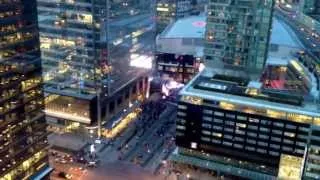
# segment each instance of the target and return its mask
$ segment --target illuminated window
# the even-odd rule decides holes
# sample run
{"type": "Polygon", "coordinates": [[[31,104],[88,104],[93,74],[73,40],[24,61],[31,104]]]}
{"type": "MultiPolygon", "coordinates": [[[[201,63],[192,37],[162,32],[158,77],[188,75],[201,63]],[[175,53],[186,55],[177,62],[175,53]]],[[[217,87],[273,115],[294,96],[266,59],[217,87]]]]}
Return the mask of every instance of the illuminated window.
{"type": "Polygon", "coordinates": [[[226,126],[227,125],[234,126],[235,124],[235,122],[231,121],[225,121],[226,126]]]}
{"type": "Polygon", "coordinates": [[[224,138],[232,140],[233,138],[233,136],[229,135],[224,135],[224,138]]]}
{"type": "Polygon", "coordinates": [[[217,123],[223,123],[223,120],[222,119],[214,118],[214,120],[213,121],[217,123]]]}
{"type": "Polygon", "coordinates": [[[183,110],[187,109],[187,106],[183,105],[178,105],[178,109],[183,109],[183,110]]]}
{"type": "Polygon", "coordinates": [[[284,112],[276,111],[267,109],[267,112],[266,112],[269,117],[278,118],[285,118],[286,117],[286,113],[284,112]]]}
{"type": "Polygon", "coordinates": [[[296,145],[300,146],[305,147],[306,143],[304,142],[296,142],[296,145]]]}
{"type": "Polygon", "coordinates": [[[86,24],[92,24],[93,20],[92,15],[90,14],[79,14],[78,17],[78,21],[86,24]]]}
{"type": "Polygon", "coordinates": [[[315,117],[314,120],[314,124],[316,125],[320,125],[320,117],[315,117]]]}
{"type": "Polygon", "coordinates": [[[204,115],[203,120],[208,121],[212,122],[210,121],[212,121],[212,117],[205,116],[204,115]]]}
{"type": "Polygon", "coordinates": [[[281,138],[275,137],[271,137],[271,140],[277,142],[281,142],[281,138]]]}
{"type": "Polygon", "coordinates": [[[262,127],[260,127],[260,131],[267,132],[271,131],[270,130],[270,129],[262,127]]]}
{"type": "Polygon", "coordinates": [[[213,126],[212,128],[216,130],[222,130],[223,127],[221,126],[213,126]]]}
{"type": "Polygon", "coordinates": [[[259,134],[259,138],[264,139],[269,139],[269,136],[267,135],[259,134]]]}
{"type": "Polygon", "coordinates": [[[221,142],[221,140],[217,139],[212,139],[212,142],[218,144],[222,143],[221,142]]]}
{"type": "Polygon", "coordinates": [[[259,128],[256,126],[252,125],[248,125],[248,128],[253,130],[257,130],[259,128]]]}
{"type": "Polygon", "coordinates": [[[301,127],[299,127],[300,132],[301,131],[308,132],[309,130],[309,128],[301,127]]]}
{"type": "Polygon", "coordinates": [[[232,128],[225,128],[223,129],[227,132],[231,132],[232,134],[233,130],[232,128]]]}
{"type": "Polygon", "coordinates": [[[296,129],[296,126],[294,125],[288,124],[287,123],[286,128],[291,129],[296,129]]]}
{"type": "Polygon", "coordinates": [[[185,124],[186,122],[186,120],[185,119],[177,118],[177,122],[182,123],[180,124],[185,124]]]}
{"type": "Polygon", "coordinates": [[[264,142],[260,141],[258,143],[259,146],[264,146],[264,147],[268,146],[268,144],[264,142]]]}
{"type": "Polygon", "coordinates": [[[224,116],[224,113],[223,112],[215,111],[214,114],[216,116],[224,116]]]}
{"type": "Polygon", "coordinates": [[[234,147],[237,148],[242,149],[243,147],[243,145],[238,144],[234,144],[234,147]]]}
{"type": "Polygon", "coordinates": [[[202,142],[203,141],[210,142],[210,138],[206,137],[201,137],[202,142]]]}
{"type": "Polygon", "coordinates": [[[203,123],[202,126],[203,127],[210,129],[211,129],[212,125],[211,124],[203,123]]]}
{"type": "Polygon", "coordinates": [[[305,139],[309,138],[307,137],[309,136],[301,135],[299,133],[298,138],[305,139]]]}
{"type": "Polygon", "coordinates": [[[282,135],[282,131],[273,129],[272,132],[274,134],[282,135]]]}
{"type": "Polygon", "coordinates": [[[265,154],[268,152],[264,149],[261,149],[259,148],[258,147],[257,152],[265,154]]]}
{"type": "Polygon", "coordinates": [[[244,138],[238,137],[233,138],[237,141],[242,142],[244,141],[244,138]]]}
{"type": "Polygon", "coordinates": [[[205,109],[202,111],[206,114],[213,114],[213,111],[211,110],[205,109]]]}
{"type": "Polygon", "coordinates": [[[212,133],[212,136],[219,137],[219,138],[223,136],[222,135],[221,133],[212,133]]]}
{"type": "Polygon", "coordinates": [[[220,102],[220,106],[222,109],[233,110],[235,109],[235,105],[228,103],[224,102],[220,102]]]}
{"type": "Polygon", "coordinates": [[[176,132],[176,136],[181,136],[179,137],[184,136],[184,133],[179,131],[178,131],[176,132]]]}
{"type": "Polygon", "coordinates": [[[246,116],[242,116],[238,115],[237,118],[239,120],[247,120],[247,117],[246,116]]]}
{"type": "Polygon", "coordinates": [[[246,128],[246,124],[240,123],[236,123],[236,126],[243,128],[246,128]]]}
{"type": "Polygon", "coordinates": [[[232,143],[231,142],[223,141],[223,145],[230,146],[232,146],[232,143]]]}
{"type": "Polygon", "coordinates": [[[191,148],[193,149],[197,149],[197,143],[193,142],[191,142],[191,148]]]}
{"type": "Polygon", "coordinates": [[[287,132],[285,132],[284,135],[290,137],[295,137],[295,133],[287,132]]]}
{"type": "Polygon", "coordinates": [[[256,141],[252,139],[247,139],[247,143],[252,144],[256,144],[256,141]]]}
{"type": "Polygon", "coordinates": [[[273,125],[279,127],[284,127],[284,124],[279,122],[274,122],[273,125]]]}
{"type": "Polygon", "coordinates": [[[275,149],[280,149],[280,145],[274,144],[270,144],[270,148],[271,147],[275,149]]]}
{"type": "Polygon", "coordinates": [[[257,137],[257,134],[256,133],[248,132],[247,135],[251,137],[257,137]]]}
{"type": "Polygon", "coordinates": [[[286,151],[292,151],[293,149],[291,147],[283,146],[282,149],[286,151]]]}
{"type": "Polygon", "coordinates": [[[187,128],[185,126],[177,125],[176,124],[176,128],[180,130],[185,130],[187,128]]]}
{"type": "Polygon", "coordinates": [[[294,141],[286,139],[284,139],[283,142],[287,144],[294,144],[294,141]]]}
{"type": "Polygon", "coordinates": [[[228,118],[235,119],[235,114],[232,114],[226,113],[226,117],[228,118]]]}
{"type": "Polygon", "coordinates": [[[210,131],[202,130],[202,134],[209,135],[211,135],[211,132],[210,131]]]}
{"type": "Polygon", "coordinates": [[[269,151],[269,154],[273,156],[279,156],[279,152],[269,151]]]}
{"type": "Polygon", "coordinates": [[[250,146],[248,146],[247,145],[246,150],[252,151],[255,151],[255,148],[250,146]]]}
{"type": "Polygon", "coordinates": [[[179,111],[177,114],[181,116],[186,116],[186,113],[179,111]]]}
{"type": "Polygon", "coordinates": [[[252,122],[259,123],[259,119],[255,118],[249,117],[249,122],[252,122]]]}

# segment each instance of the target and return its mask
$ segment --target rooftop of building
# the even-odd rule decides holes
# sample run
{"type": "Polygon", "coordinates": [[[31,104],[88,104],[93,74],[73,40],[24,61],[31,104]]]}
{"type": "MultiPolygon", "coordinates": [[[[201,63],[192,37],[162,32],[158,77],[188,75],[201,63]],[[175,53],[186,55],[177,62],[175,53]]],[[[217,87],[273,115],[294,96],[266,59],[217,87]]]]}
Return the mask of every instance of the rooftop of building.
{"type": "MultiPolygon", "coordinates": [[[[320,117],[318,101],[318,97],[312,97],[312,95],[304,96],[297,94],[292,94],[291,92],[283,90],[272,90],[264,88],[258,80],[250,80],[249,78],[231,70],[223,70],[207,68],[200,73],[184,87],[180,94],[181,95],[187,97],[189,96],[207,100],[214,102],[218,101],[220,102],[224,102],[225,107],[232,109],[237,105],[242,106],[253,107],[257,109],[265,109],[273,111],[296,114],[314,117],[320,117]]],[[[284,116],[285,119],[288,116],[284,116]]]]}
{"type": "MultiPolygon", "coordinates": [[[[175,22],[171,24],[161,33],[160,37],[163,38],[205,38],[206,16],[202,14],[198,16],[192,16],[180,19],[175,22]]],[[[272,44],[276,44],[280,46],[286,46],[298,48],[304,47],[303,46],[298,39],[298,38],[290,28],[283,22],[277,18],[273,18],[272,31],[270,42],[272,44]]]]}
{"type": "Polygon", "coordinates": [[[192,16],[180,19],[173,23],[168,26],[160,35],[161,38],[198,38],[203,39],[205,35],[206,17],[204,14],[197,16],[192,16]]]}
{"type": "MultiPolygon", "coordinates": [[[[303,48],[303,44],[299,40],[297,36],[290,27],[280,20],[276,18],[273,19],[271,38],[270,36],[270,44],[275,45],[279,47],[277,51],[269,54],[270,60],[268,57],[267,65],[286,65],[292,57],[291,50],[295,51],[299,50],[303,48]],[[282,49],[285,48],[285,50],[282,49]]],[[[193,16],[180,19],[177,21],[169,25],[158,37],[158,39],[185,39],[184,44],[188,43],[186,39],[200,39],[203,41],[205,37],[206,15],[202,14],[198,16],[193,16]]],[[[197,54],[202,57],[203,53],[203,43],[194,43],[200,46],[196,49],[197,54]]],[[[168,52],[174,51],[171,47],[168,49],[168,52]]],[[[165,49],[165,47],[161,47],[160,50],[165,49]]],[[[179,49],[178,47],[174,49],[179,49]]]]}
{"type": "Polygon", "coordinates": [[[208,68],[198,75],[192,80],[185,87],[181,92],[181,95],[200,97],[199,98],[242,105],[264,109],[271,109],[279,111],[312,116],[320,116],[318,102],[319,104],[319,91],[315,87],[317,86],[315,78],[302,63],[296,61],[292,52],[297,51],[304,47],[296,35],[287,25],[277,18],[273,18],[273,27],[270,42],[270,44],[285,48],[277,48],[277,53],[271,53],[269,50],[269,55],[266,64],[269,65],[285,66],[292,65],[299,73],[304,75],[310,82],[311,86],[310,92],[306,95],[292,92],[284,89],[278,90],[271,90],[263,87],[260,82],[260,74],[256,77],[250,77],[244,72],[232,70],[225,70],[208,68]],[[281,52],[285,50],[287,52],[281,52]]]}
{"type": "Polygon", "coordinates": [[[277,18],[273,18],[272,29],[271,37],[270,40],[270,44],[275,44],[281,46],[286,46],[296,48],[302,48],[303,46],[301,42],[299,40],[297,36],[289,26],[287,25],[281,20],[277,18]]]}

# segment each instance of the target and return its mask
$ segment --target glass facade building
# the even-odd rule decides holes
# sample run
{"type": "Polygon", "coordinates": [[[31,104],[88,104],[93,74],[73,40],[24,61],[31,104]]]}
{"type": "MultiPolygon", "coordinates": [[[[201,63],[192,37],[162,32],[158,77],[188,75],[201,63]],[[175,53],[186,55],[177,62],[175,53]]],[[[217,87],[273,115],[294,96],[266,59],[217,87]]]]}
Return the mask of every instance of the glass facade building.
{"type": "Polygon", "coordinates": [[[43,62],[43,74],[45,82],[45,90],[48,95],[46,98],[46,113],[53,117],[57,117],[59,121],[65,119],[70,119],[74,121],[86,124],[92,124],[97,118],[97,109],[101,110],[102,117],[106,117],[108,107],[107,102],[112,98],[116,98],[118,92],[129,86],[133,86],[132,82],[137,82],[139,78],[145,78],[147,70],[137,66],[144,64],[151,64],[153,59],[155,27],[154,19],[154,3],[143,0],[120,0],[114,1],[102,0],[38,0],[40,35],[41,46],[43,62]],[[97,108],[97,101],[102,103],[101,108],[97,108]],[[102,98],[97,100],[98,93],[102,98]]]}
{"type": "Polygon", "coordinates": [[[274,1],[272,0],[251,0],[247,1],[239,0],[209,0],[206,34],[206,43],[204,52],[207,63],[210,66],[241,69],[252,72],[259,72],[263,69],[266,59],[268,48],[272,18],[274,1]]]}
{"type": "Polygon", "coordinates": [[[169,24],[180,18],[182,18],[191,15],[193,8],[192,3],[191,5],[191,0],[157,0],[156,10],[157,26],[157,33],[161,33],[169,24]]]}
{"type": "Polygon", "coordinates": [[[47,145],[47,137],[45,117],[43,111],[44,103],[42,87],[41,65],[39,39],[37,20],[36,0],[0,0],[0,134],[0,180],[27,179],[33,178],[38,172],[48,168],[47,145]]]}

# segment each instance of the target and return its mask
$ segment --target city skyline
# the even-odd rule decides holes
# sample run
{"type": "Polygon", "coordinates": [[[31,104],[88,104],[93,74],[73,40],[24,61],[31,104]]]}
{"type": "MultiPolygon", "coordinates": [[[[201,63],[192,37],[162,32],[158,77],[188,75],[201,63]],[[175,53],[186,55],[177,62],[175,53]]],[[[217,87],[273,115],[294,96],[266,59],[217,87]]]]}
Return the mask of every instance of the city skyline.
{"type": "Polygon", "coordinates": [[[62,179],[85,180],[111,179],[144,180],[173,180],[192,179],[197,180],[228,179],[276,179],[305,180],[320,179],[320,25],[319,16],[320,4],[314,0],[129,0],[0,0],[0,180],[57,180],[62,179]]]}

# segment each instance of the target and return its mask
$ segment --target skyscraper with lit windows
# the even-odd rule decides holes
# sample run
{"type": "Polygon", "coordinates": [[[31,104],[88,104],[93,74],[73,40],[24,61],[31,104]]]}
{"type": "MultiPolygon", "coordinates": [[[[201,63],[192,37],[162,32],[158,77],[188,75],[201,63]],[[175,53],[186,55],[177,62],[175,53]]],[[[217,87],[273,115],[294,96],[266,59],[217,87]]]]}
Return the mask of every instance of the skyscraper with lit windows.
{"type": "Polygon", "coordinates": [[[104,0],[100,1],[80,0],[58,1],[37,0],[38,4],[41,48],[42,55],[46,97],[46,107],[45,111],[48,116],[48,122],[52,125],[59,124],[55,127],[71,127],[71,129],[79,127],[96,127],[99,122],[105,123],[116,114],[121,111],[140,96],[144,96],[147,88],[147,74],[153,58],[154,40],[154,3],[142,3],[142,1],[126,0],[110,1],[104,0]],[[137,67],[143,65],[147,67],[137,67]]]}
{"type": "Polygon", "coordinates": [[[46,148],[48,146],[45,117],[43,111],[44,103],[42,87],[41,64],[37,21],[36,0],[0,0],[0,180],[25,179],[31,179],[43,174],[43,171],[48,171],[48,158],[46,148]]]}
{"type": "Polygon", "coordinates": [[[206,33],[205,56],[206,61],[216,67],[234,68],[250,72],[260,72],[264,67],[268,50],[269,37],[270,37],[274,0],[251,0],[247,1],[237,0],[222,0],[224,1],[209,0],[208,9],[208,13],[206,33]]]}
{"type": "Polygon", "coordinates": [[[180,18],[186,17],[191,15],[193,8],[192,1],[190,0],[157,0],[156,10],[157,28],[157,33],[161,33],[169,24],[174,22],[175,21],[180,18]]]}

